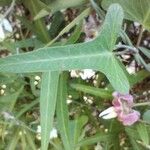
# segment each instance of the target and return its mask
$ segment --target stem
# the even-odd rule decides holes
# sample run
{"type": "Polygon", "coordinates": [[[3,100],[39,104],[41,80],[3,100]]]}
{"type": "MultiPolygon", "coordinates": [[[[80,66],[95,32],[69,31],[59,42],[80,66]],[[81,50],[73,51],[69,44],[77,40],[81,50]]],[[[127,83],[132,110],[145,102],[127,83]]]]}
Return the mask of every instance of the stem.
{"type": "Polygon", "coordinates": [[[15,3],[16,0],[12,0],[12,2],[10,6],[7,10],[2,17],[0,21],[0,24],[2,22],[4,18],[6,18],[9,13],[11,12],[14,7],[15,3]]]}
{"type": "Polygon", "coordinates": [[[119,52],[115,52],[118,54],[124,54],[128,52],[137,53],[139,52],[137,48],[126,45],[116,45],[116,49],[118,49],[122,48],[126,49],[126,50],[119,52]]]}
{"type": "Polygon", "coordinates": [[[136,45],[136,48],[140,46],[138,45],[140,45],[143,33],[143,26],[141,26],[140,31],[136,45]]]}
{"type": "Polygon", "coordinates": [[[134,107],[145,106],[150,105],[150,102],[142,102],[144,103],[140,103],[134,104],[133,108],[134,107]]]}

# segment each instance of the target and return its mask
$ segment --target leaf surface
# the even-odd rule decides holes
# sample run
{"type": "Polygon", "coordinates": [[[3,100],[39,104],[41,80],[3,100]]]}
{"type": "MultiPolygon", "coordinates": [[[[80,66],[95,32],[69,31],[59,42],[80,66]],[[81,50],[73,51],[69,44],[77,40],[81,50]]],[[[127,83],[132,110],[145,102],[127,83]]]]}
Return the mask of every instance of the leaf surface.
{"type": "Polygon", "coordinates": [[[150,0],[103,0],[102,4],[104,8],[107,8],[110,4],[114,3],[118,3],[119,4],[123,7],[125,14],[126,19],[133,20],[131,21],[136,21],[143,25],[146,29],[150,30],[150,0]]]}
{"type": "Polygon", "coordinates": [[[129,89],[129,85],[128,80],[122,69],[118,63],[117,59],[112,52],[113,48],[114,49],[117,38],[120,31],[123,18],[123,12],[120,6],[114,3],[109,9],[104,23],[101,29],[100,35],[94,40],[90,42],[85,43],[75,44],[64,46],[60,46],[45,48],[40,49],[29,53],[11,56],[4,59],[0,59],[0,71],[3,72],[24,73],[27,72],[43,72],[51,70],[52,71],[59,71],[75,69],[87,69],[89,68],[103,72],[108,78],[115,89],[120,92],[128,93],[129,89]]]}
{"type": "Polygon", "coordinates": [[[50,132],[52,129],[53,125],[53,121],[55,110],[57,95],[58,84],[59,74],[58,72],[54,72],[48,71],[50,72],[44,72],[42,76],[41,92],[40,99],[40,103],[41,127],[42,148],[40,149],[45,150],[46,150],[48,146],[49,140],[50,132]]]}

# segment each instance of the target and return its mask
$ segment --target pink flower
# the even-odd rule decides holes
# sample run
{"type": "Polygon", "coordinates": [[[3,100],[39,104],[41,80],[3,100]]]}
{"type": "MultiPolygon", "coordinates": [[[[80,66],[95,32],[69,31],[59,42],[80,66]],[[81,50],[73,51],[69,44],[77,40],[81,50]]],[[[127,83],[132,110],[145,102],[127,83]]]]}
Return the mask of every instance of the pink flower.
{"type": "Polygon", "coordinates": [[[109,119],[117,117],[119,121],[123,123],[123,125],[131,125],[135,123],[135,122],[139,120],[140,116],[140,113],[137,111],[133,109],[132,108],[134,103],[133,102],[133,97],[129,94],[121,94],[117,92],[114,92],[113,95],[114,98],[112,102],[113,106],[107,109],[100,113],[99,117],[102,117],[104,119],[109,119]]]}

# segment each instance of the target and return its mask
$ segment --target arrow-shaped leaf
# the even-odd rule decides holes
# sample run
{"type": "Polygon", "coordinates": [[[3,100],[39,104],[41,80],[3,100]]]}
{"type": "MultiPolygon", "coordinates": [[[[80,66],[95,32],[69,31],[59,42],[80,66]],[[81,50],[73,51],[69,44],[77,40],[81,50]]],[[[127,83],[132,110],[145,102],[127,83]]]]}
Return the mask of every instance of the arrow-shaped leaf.
{"type": "Polygon", "coordinates": [[[96,40],[90,42],[70,45],[66,46],[60,46],[47,48],[43,48],[29,53],[11,56],[0,60],[0,72],[11,72],[15,73],[36,72],[42,72],[50,70],[55,71],[59,70],[60,71],[74,69],[84,69],[91,68],[103,72],[107,77],[110,81],[114,88],[118,91],[127,93],[129,89],[129,84],[127,78],[124,73],[122,69],[118,63],[118,61],[114,55],[111,51],[115,48],[115,42],[120,31],[123,18],[123,12],[121,8],[118,4],[113,4],[109,9],[104,23],[101,30],[100,35],[96,40]]]}

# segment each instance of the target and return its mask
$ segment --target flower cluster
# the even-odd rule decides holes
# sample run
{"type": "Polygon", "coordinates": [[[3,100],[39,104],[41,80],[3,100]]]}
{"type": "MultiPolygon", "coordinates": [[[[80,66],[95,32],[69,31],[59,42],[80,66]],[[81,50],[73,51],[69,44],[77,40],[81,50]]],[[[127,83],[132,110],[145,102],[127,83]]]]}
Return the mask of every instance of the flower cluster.
{"type": "Polygon", "coordinates": [[[114,98],[112,102],[113,106],[107,109],[100,113],[99,117],[102,117],[104,119],[109,119],[117,117],[120,122],[122,122],[123,125],[131,125],[138,121],[140,117],[140,113],[137,111],[133,109],[132,109],[134,102],[133,104],[133,99],[132,95],[128,94],[121,94],[117,92],[114,92],[113,95],[114,98]]]}

